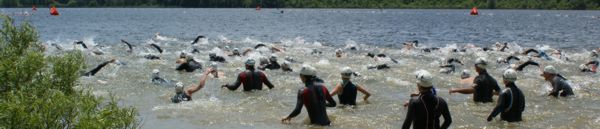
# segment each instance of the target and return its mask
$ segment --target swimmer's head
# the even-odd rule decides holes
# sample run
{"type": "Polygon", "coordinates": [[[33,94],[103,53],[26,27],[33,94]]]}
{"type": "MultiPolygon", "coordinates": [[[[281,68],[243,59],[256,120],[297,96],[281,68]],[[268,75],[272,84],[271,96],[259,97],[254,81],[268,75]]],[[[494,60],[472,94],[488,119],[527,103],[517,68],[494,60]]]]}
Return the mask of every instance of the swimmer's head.
{"type": "Polygon", "coordinates": [[[249,66],[253,67],[255,64],[255,60],[253,59],[248,59],[245,61],[245,65],[248,66],[249,66]]]}
{"type": "Polygon", "coordinates": [[[177,82],[175,85],[175,89],[176,93],[182,93],[184,88],[184,86],[182,82],[177,82]]]}
{"type": "Polygon", "coordinates": [[[461,79],[463,79],[471,77],[470,71],[468,70],[463,70],[462,74],[461,75],[461,79]]]}
{"type": "Polygon", "coordinates": [[[269,59],[272,63],[273,62],[277,61],[277,56],[274,54],[272,55],[271,56],[269,59]]]}
{"type": "Polygon", "coordinates": [[[159,70],[157,69],[153,69],[152,73],[154,74],[158,74],[159,72],[159,70]]]}
{"type": "Polygon", "coordinates": [[[341,74],[342,78],[350,78],[352,76],[353,72],[351,68],[349,67],[344,67],[343,69],[342,67],[341,74]]]}
{"type": "Polygon", "coordinates": [[[478,57],[480,58],[476,59],[475,63],[475,67],[482,69],[486,69],[488,64],[486,59],[482,57],[478,57]]]}
{"type": "Polygon", "coordinates": [[[418,70],[416,74],[416,78],[417,86],[424,88],[429,88],[433,87],[433,77],[428,71],[424,70],[418,70]]]}
{"type": "Polygon", "coordinates": [[[506,69],[508,70],[505,70],[503,74],[503,78],[504,80],[509,82],[513,82],[517,80],[517,73],[516,71],[511,69],[506,69]]]}
{"type": "Polygon", "coordinates": [[[218,63],[214,62],[212,62],[209,67],[213,69],[215,71],[216,71],[218,67],[218,63]]]}
{"type": "Polygon", "coordinates": [[[543,69],[543,73],[540,75],[543,76],[545,80],[549,81],[555,76],[559,73],[558,72],[556,68],[552,66],[547,66],[543,69]]]}
{"type": "Polygon", "coordinates": [[[216,57],[216,53],[209,53],[209,57],[212,57],[210,58],[215,57],[216,57]]]}
{"type": "Polygon", "coordinates": [[[300,71],[300,77],[302,81],[306,83],[308,81],[311,79],[315,78],[316,76],[316,69],[313,67],[309,65],[305,65],[307,64],[303,65],[300,71]]]}
{"type": "Polygon", "coordinates": [[[259,64],[262,65],[268,64],[269,62],[267,58],[263,56],[262,55],[259,59],[259,64]]]}

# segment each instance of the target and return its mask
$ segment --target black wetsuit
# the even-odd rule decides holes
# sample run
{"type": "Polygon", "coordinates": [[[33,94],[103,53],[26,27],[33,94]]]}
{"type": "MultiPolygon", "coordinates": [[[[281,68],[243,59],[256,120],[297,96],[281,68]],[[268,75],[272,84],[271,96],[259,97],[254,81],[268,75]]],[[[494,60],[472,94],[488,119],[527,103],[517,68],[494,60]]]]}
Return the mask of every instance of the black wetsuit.
{"type": "Polygon", "coordinates": [[[189,96],[183,92],[179,93],[176,94],[176,95],[171,98],[172,102],[174,103],[178,103],[182,101],[190,101],[192,100],[191,96],[189,96]]]}
{"type": "Polygon", "coordinates": [[[515,122],[522,121],[522,117],[521,115],[525,108],[525,98],[521,90],[516,86],[514,82],[511,82],[507,84],[507,88],[499,95],[497,104],[492,113],[489,115],[488,120],[489,121],[494,117],[498,115],[499,114],[501,114],[501,119],[510,122],[515,122]]]}
{"type": "Polygon", "coordinates": [[[225,58],[220,56],[215,56],[217,55],[213,56],[209,56],[211,62],[212,61],[224,63],[226,62],[225,58]]]}
{"type": "Polygon", "coordinates": [[[267,69],[272,70],[280,69],[281,67],[279,63],[275,61],[271,61],[271,62],[263,68],[267,69]]]}
{"type": "Polygon", "coordinates": [[[99,65],[95,68],[88,72],[84,73],[83,77],[84,76],[93,76],[100,70],[111,62],[112,61],[108,61],[104,62],[99,65]]]}
{"type": "Polygon", "coordinates": [[[230,90],[235,90],[240,87],[239,86],[243,84],[243,90],[245,91],[258,90],[262,90],[263,84],[262,86],[263,82],[270,90],[274,87],[263,72],[261,71],[253,71],[247,70],[245,71],[240,73],[235,83],[226,85],[226,87],[230,90]]]}
{"type": "Polygon", "coordinates": [[[320,83],[317,83],[313,81],[310,81],[305,84],[305,87],[301,88],[298,92],[297,98],[297,102],[294,111],[287,117],[290,118],[297,116],[301,112],[303,104],[306,107],[311,124],[322,125],[330,125],[330,121],[327,114],[326,110],[326,106],[329,107],[336,107],[336,102],[332,98],[329,93],[328,89],[320,83]]]}
{"type": "Polygon", "coordinates": [[[343,82],[342,83],[342,91],[339,92],[338,97],[340,104],[347,105],[356,105],[357,90],[357,86],[350,81],[345,81],[343,82]]]}
{"type": "Polygon", "coordinates": [[[161,84],[162,83],[167,83],[168,81],[160,77],[158,73],[154,73],[153,75],[152,73],[152,82],[155,83],[161,84]]]}
{"type": "Polygon", "coordinates": [[[551,84],[551,85],[553,88],[549,95],[552,96],[556,97],[559,95],[563,97],[569,96],[574,94],[571,87],[566,81],[564,78],[559,76],[556,76],[552,79],[551,84]]]}
{"type": "Polygon", "coordinates": [[[412,123],[413,129],[445,129],[449,127],[452,121],[452,120],[447,104],[445,100],[435,95],[431,91],[422,93],[418,96],[412,97],[409,104],[406,116],[402,128],[405,129],[409,129],[412,123]],[[444,118],[444,122],[440,127],[440,121],[439,119],[442,115],[444,118]]]}
{"type": "Polygon", "coordinates": [[[160,57],[155,55],[149,54],[147,55],[145,55],[144,58],[151,60],[159,60],[160,58],[160,57]]]}
{"type": "Polygon", "coordinates": [[[389,69],[390,67],[386,64],[382,64],[375,66],[370,66],[366,68],[368,69],[377,69],[375,70],[389,69]]]}
{"type": "Polygon", "coordinates": [[[185,70],[187,72],[192,72],[196,70],[197,69],[202,69],[202,65],[198,62],[196,62],[196,61],[192,59],[188,59],[188,61],[177,66],[176,70],[180,71],[185,70]]]}
{"type": "Polygon", "coordinates": [[[287,67],[281,67],[281,69],[285,72],[293,72],[293,70],[291,68],[287,67]]]}
{"type": "Polygon", "coordinates": [[[475,87],[473,87],[475,91],[473,94],[473,100],[476,102],[493,102],[492,96],[493,96],[494,91],[499,92],[500,92],[500,89],[497,82],[492,76],[487,73],[487,71],[482,71],[474,80],[475,87]]]}
{"type": "Polygon", "coordinates": [[[528,61],[520,65],[516,68],[516,71],[522,71],[526,66],[531,65],[538,66],[539,68],[539,63],[535,62],[531,60],[528,61]]]}

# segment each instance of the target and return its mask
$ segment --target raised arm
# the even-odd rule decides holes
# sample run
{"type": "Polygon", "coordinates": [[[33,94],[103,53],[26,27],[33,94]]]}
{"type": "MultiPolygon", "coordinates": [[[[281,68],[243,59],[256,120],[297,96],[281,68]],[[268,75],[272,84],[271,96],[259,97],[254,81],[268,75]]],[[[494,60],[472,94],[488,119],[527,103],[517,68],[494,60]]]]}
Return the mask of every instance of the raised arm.
{"type": "Polygon", "coordinates": [[[190,88],[186,90],[188,96],[190,96],[194,93],[198,91],[204,87],[205,85],[206,79],[207,81],[208,76],[213,70],[212,68],[208,68],[203,74],[203,75],[200,79],[200,81],[198,85],[194,87],[190,87],[190,88]]]}

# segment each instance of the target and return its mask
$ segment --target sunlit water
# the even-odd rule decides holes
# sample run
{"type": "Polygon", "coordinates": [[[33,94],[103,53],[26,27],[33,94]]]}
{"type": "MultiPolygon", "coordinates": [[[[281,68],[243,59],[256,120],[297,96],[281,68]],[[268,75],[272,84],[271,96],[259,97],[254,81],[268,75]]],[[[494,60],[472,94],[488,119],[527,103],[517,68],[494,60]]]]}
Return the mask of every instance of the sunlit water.
{"type": "MultiPolygon", "coordinates": [[[[112,94],[117,98],[122,106],[132,106],[138,109],[141,128],[321,128],[305,124],[306,110],[288,124],[281,124],[280,119],[289,114],[294,108],[297,90],[303,86],[297,72],[266,71],[275,89],[249,92],[233,91],[219,88],[222,84],[234,82],[237,74],[242,71],[244,59],[271,55],[270,51],[261,50],[253,52],[248,57],[225,57],[226,47],[245,49],[260,43],[271,44],[284,48],[286,52],[276,53],[281,63],[287,55],[319,69],[318,76],[326,81],[327,87],[331,90],[336,83],[341,82],[339,75],[340,68],[348,65],[363,76],[353,78],[354,82],[362,85],[373,94],[368,103],[359,100],[355,108],[346,107],[328,108],[328,112],[332,119],[332,126],[327,128],[400,128],[407,110],[402,106],[409,98],[410,93],[417,92],[413,73],[419,69],[424,69],[434,73],[438,94],[448,102],[453,121],[451,128],[597,128],[600,121],[600,92],[598,75],[578,72],[578,65],[591,60],[589,49],[600,47],[600,11],[540,11],[480,10],[481,16],[467,16],[468,10],[356,10],[334,9],[286,9],[283,15],[276,10],[266,9],[259,12],[249,9],[59,9],[61,16],[57,17],[46,16],[48,10],[40,9],[34,16],[14,16],[19,21],[27,20],[39,29],[42,44],[47,44],[49,55],[62,53],[48,44],[55,43],[62,45],[66,50],[82,48],[72,44],[76,40],[82,40],[92,47],[101,49],[106,55],[95,55],[85,51],[88,70],[105,61],[115,57],[127,65],[109,65],[93,77],[81,77],[79,88],[91,90],[94,95],[106,97],[112,94]],[[478,57],[485,57],[493,63],[499,57],[506,57],[527,48],[560,48],[573,62],[536,60],[545,65],[555,65],[571,82],[576,96],[571,98],[554,98],[546,96],[551,86],[543,80],[537,67],[529,67],[519,74],[519,79],[516,83],[526,96],[526,108],[523,114],[524,122],[510,123],[499,121],[499,116],[492,122],[485,121],[495,104],[479,104],[472,101],[471,95],[448,94],[448,89],[463,87],[459,83],[459,73],[441,74],[437,72],[443,58],[457,58],[466,63],[457,70],[467,69],[473,71],[473,61],[478,57]],[[202,52],[193,56],[207,67],[209,51],[227,58],[228,63],[219,63],[219,70],[225,73],[225,78],[212,78],[207,81],[205,88],[194,94],[193,101],[174,104],[168,99],[175,93],[171,85],[156,85],[150,82],[151,69],[159,69],[164,78],[182,82],[187,86],[197,84],[202,70],[191,73],[175,72],[175,60],[181,51],[191,51],[190,43],[198,34],[209,37],[197,46],[202,52]],[[451,53],[452,48],[461,48],[467,44],[473,44],[480,47],[491,47],[494,42],[510,42],[509,52],[484,52],[471,49],[464,53],[451,53]],[[401,63],[390,63],[390,70],[367,70],[367,66],[381,63],[365,56],[367,52],[384,53],[401,63]],[[402,50],[401,42],[418,39],[423,46],[442,47],[440,51],[429,53],[402,50]],[[148,53],[158,54],[155,50],[144,45],[155,42],[165,50],[160,61],[147,60],[142,57],[148,53]],[[125,53],[126,47],[119,39],[124,39],[135,45],[134,54],[125,53]],[[334,58],[334,49],[342,48],[345,52],[344,58],[334,58]],[[345,46],[355,45],[359,50],[353,52],[345,46]],[[310,54],[314,49],[324,52],[318,55],[310,54]],[[153,37],[159,31],[159,36],[153,37]]],[[[502,72],[508,65],[492,63],[489,72],[500,82],[502,72]]],[[[4,13],[25,11],[29,9],[2,9],[4,13]]],[[[292,64],[293,69],[297,71],[302,64],[292,64]]]]}

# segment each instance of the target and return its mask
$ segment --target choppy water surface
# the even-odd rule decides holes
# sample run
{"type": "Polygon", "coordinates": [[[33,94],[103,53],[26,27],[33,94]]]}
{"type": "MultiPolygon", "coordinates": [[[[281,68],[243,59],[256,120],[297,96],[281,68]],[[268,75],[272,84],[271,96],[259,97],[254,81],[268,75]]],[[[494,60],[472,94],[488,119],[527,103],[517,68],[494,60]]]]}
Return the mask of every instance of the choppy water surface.
{"type": "MultiPolygon", "coordinates": [[[[223,84],[233,82],[240,71],[244,59],[271,55],[270,51],[258,50],[245,57],[227,57],[228,63],[218,64],[227,78],[210,78],[203,89],[193,95],[193,101],[173,105],[169,99],[174,93],[173,87],[153,84],[149,80],[152,69],[159,69],[165,78],[191,85],[197,84],[202,70],[191,73],[175,72],[175,60],[181,51],[191,51],[190,43],[198,34],[209,37],[197,46],[202,52],[193,56],[204,64],[208,64],[208,52],[214,52],[225,57],[226,47],[245,49],[260,43],[271,44],[284,48],[285,52],[275,54],[281,59],[288,56],[316,67],[330,90],[340,81],[339,73],[342,66],[350,66],[363,76],[354,78],[355,82],[364,86],[373,94],[368,104],[360,100],[356,108],[327,108],[334,124],[330,128],[400,128],[407,110],[402,105],[416,89],[413,72],[419,69],[424,69],[434,73],[438,95],[447,100],[453,119],[452,128],[594,128],[600,126],[600,108],[598,74],[578,73],[578,66],[592,59],[589,50],[600,47],[600,11],[540,11],[480,10],[481,16],[467,16],[468,10],[357,10],[335,9],[285,9],[283,15],[277,10],[265,9],[259,12],[249,9],[60,9],[62,14],[58,17],[48,17],[42,8],[36,15],[26,17],[14,16],[18,20],[29,20],[40,32],[41,42],[60,44],[67,49],[82,49],[72,43],[76,40],[81,40],[105,52],[105,55],[96,55],[86,52],[88,70],[111,58],[116,58],[128,65],[110,65],[93,77],[80,78],[81,88],[88,89],[98,96],[116,95],[123,106],[137,107],[143,128],[320,128],[307,125],[304,121],[307,117],[305,110],[288,125],[279,123],[281,118],[288,115],[294,107],[296,99],[296,91],[303,86],[296,72],[266,71],[275,88],[271,90],[249,92],[231,91],[219,88],[223,84]],[[554,65],[572,82],[576,97],[554,99],[546,96],[551,86],[543,80],[537,67],[527,67],[519,76],[517,83],[526,96],[526,109],[523,115],[524,122],[510,123],[498,121],[499,116],[492,122],[485,121],[495,104],[479,104],[472,102],[471,95],[448,94],[448,89],[462,87],[458,83],[460,74],[438,74],[442,58],[458,58],[465,62],[458,70],[467,69],[473,71],[473,61],[478,57],[485,57],[493,63],[498,57],[506,57],[527,48],[545,49],[550,48],[562,49],[572,61],[546,61],[535,59],[545,65],[554,65]],[[464,53],[452,53],[452,49],[471,44],[482,47],[491,47],[494,42],[510,42],[509,52],[485,52],[470,48],[464,53]],[[390,70],[367,70],[367,66],[383,63],[364,56],[367,52],[384,53],[401,63],[390,63],[390,70]],[[424,47],[441,47],[440,51],[429,53],[402,50],[401,42],[417,39],[424,47]],[[156,43],[165,49],[160,61],[144,60],[143,55],[156,52],[145,44],[156,43]],[[135,44],[134,54],[126,54],[126,45],[119,43],[121,38],[135,44]],[[345,52],[344,58],[334,58],[334,49],[342,48],[345,52]],[[313,49],[323,51],[323,55],[311,55],[313,49]],[[358,46],[357,52],[346,48],[350,45],[358,46]]],[[[490,72],[497,80],[501,79],[501,73],[508,65],[492,63],[490,72]]],[[[17,12],[29,9],[2,9],[4,13],[17,12]]],[[[61,54],[59,50],[49,47],[47,54],[61,54]]],[[[302,64],[291,64],[296,71],[302,64]]]]}

